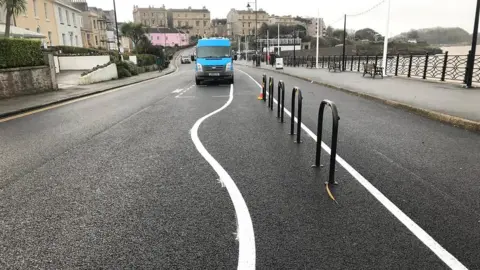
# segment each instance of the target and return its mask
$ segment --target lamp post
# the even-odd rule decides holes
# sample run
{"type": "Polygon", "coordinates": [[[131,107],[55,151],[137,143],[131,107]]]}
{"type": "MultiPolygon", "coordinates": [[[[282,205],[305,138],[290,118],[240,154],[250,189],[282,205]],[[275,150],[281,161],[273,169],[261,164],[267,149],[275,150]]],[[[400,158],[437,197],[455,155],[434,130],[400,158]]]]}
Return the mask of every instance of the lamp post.
{"type": "Polygon", "coordinates": [[[480,0],[477,0],[477,3],[475,16],[474,27],[472,37],[472,41],[471,48],[467,62],[466,86],[466,87],[471,89],[472,85],[472,81],[473,73],[475,58],[477,42],[478,28],[479,20],[480,4],[480,0]]]}
{"type": "MultiPolygon", "coordinates": [[[[257,18],[257,0],[253,1],[255,2],[248,2],[247,4],[247,8],[251,8],[250,3],[254,3],[255,7],[255,49],[257,53],[258,50],[258,46],[257,31],[257,27],[258,23],[257,18]]],[[[259,63],[258,61],[257,63],[259,63]]]]}

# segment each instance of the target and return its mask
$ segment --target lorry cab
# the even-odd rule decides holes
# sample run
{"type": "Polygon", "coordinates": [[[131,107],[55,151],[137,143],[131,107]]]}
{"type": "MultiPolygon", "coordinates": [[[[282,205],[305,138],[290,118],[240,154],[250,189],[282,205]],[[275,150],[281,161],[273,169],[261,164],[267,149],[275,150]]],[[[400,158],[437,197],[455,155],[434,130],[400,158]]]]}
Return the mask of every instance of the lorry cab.
{"type": "Polygon", "coordinates": [[[196,57],[195,76],[196,84],[199,85],[205,81],[225,81],[231,84],[234,84],[234,73],[233,60],[236,60],[237,55],[232,55],[231,44],[230,40],[225,38],[206,38],[198,40],[196,48],[196,57]]]}

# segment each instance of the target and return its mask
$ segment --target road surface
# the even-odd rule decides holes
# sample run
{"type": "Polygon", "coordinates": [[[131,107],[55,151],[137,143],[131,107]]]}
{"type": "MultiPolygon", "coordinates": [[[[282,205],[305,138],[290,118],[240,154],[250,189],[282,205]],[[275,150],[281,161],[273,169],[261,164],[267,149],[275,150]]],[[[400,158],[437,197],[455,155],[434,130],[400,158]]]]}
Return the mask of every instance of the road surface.
{"type": "MultiPolygon", "coordinates": [[[[277,269],[417,269],[480,268],[480,135],[441,124],[398,109],[279,74],[266,74],[286,82],[286,109],[290,110],[291,88],[298,85],[303,95],[302,144],[294,143],[294,136],[289,135],[289,123],[278,123],[275,110],[270,112],[264,102],[257,100],[261,75],[258,70],[237,66],[235,85],[195,86],[192,65],[185,64],[173,74],[9,120],[0,123],[0,267],[5,269],[57,268],[224,269],[240,268],[277,269]],[[315,153],[315,140],[318,107],[322,99],[332,99],[339,107],[340,122],[336,179],[340,184],[331,190],[337,202],[331,201],[323,183],[327,180],[329,155],[322,151],[322,169],[312,169],[315,153]]],[[[327,108],[323,141],[330,146],[331,117],[327,108]]]]}

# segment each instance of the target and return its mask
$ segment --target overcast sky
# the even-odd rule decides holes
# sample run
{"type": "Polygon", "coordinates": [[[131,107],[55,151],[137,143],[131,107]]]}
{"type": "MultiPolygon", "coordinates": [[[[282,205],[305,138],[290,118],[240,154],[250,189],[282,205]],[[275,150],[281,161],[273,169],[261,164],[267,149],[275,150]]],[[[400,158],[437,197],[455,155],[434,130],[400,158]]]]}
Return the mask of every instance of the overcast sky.
{"type": "MultiPolygon", "coordinates": [[[[446,27],[460,27],[471,33],[473,28],[474,15],[476,0],[391,0],[390,34],[397,34],[413,28],[423,28],[439,26],[446,27]]],[[[280,4],[280,0],[258,0],[258,9],[262,8],[270,14],[280,15],[307,16],[317,16],[317,9],[327,25],[331,25],[336,28],[343,28],[343,20],[337,21],[345,14],[355,14],[360,13],[378,4],[381,0],[335,0],[331,1],[307,0],[281,1],[285,4],[280,4]]],[[[133,21],[132,12],[134,3],[140,7],[147,7],[151,5],[158,7],[163,4],[168,8],[186,8],[190,6],[195,9],[205,6],[210,10],[212,18],[225,18],[231,8],[245,9],[248,0],[243,1],[213,0],[167,0],[163,1],[153,0],[117,0],[117,14],[119,21],[133,21]]],[[[386,27],[386,1],[376,8],[369,12],[359,16],[347,18],[347,29],[358,29],[366,27],[370,27],[384,35],[386,27]]],[[[113,0],[87,0],[90,6],[96,6],[103,9],[113,9],[113,0]]]]}

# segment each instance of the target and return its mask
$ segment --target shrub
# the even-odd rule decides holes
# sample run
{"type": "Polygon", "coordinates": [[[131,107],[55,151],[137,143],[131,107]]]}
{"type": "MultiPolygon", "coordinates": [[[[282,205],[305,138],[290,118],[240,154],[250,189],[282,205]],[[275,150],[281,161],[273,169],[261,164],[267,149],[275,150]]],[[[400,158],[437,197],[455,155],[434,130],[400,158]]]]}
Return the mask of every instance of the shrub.
{"type": "Polygon", "coordinates": [[[98,65],[90,70],[86,71],[81,74],[82,77],[99,69],[106,67],[111,64],[112,64],[112,62],[108,62],[108,63],[102,65],[98,65]]]}
{"type": "Polygon", "coordinates": [[[124,61],[126,69],[133,75],[138,75],[139,73],[138,68],[133,62],[129,61],[124,61]]]}
{"type": "Polygon", "coordinates": [[[131,77],[132,75],[128,70],[121,66],[119,67],[117,66],[118,77],[121,78],[127,77],[131,77]]]}
{"type": "Polygon", "coordinates": [[[23,39],[11,38],[0,38],[0,68],[11,68],[15,67],[36,66],[45,65],[44,58],[41,48],[41,42],[36,40],[23,39]]]}

